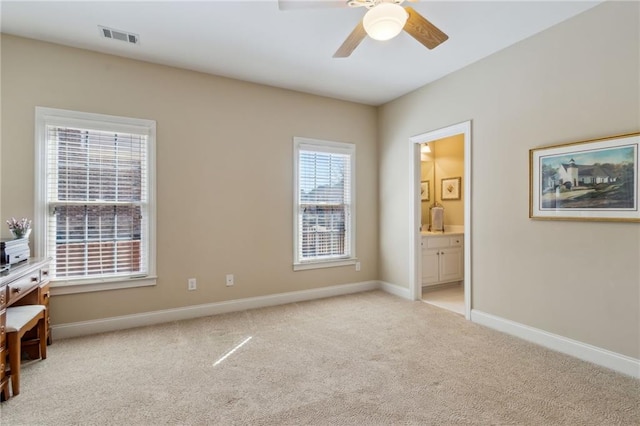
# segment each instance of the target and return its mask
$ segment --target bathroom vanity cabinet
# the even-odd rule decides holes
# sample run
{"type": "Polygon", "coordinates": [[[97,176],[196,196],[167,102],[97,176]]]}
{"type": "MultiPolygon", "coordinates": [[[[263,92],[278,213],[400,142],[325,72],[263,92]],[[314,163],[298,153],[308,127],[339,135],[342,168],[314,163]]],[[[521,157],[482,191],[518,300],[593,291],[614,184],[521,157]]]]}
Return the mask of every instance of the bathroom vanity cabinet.
{"type": "Polygon", "coordinates": [[[422,247],[422,260],[421,264],[422,272],[422,286],[429,286],[464,280],[464,267],[463,234],[459,233],[454,234],[450,233],[439,234],[435,233],[427,235],[423,234],[421,243],[422,247]]]}

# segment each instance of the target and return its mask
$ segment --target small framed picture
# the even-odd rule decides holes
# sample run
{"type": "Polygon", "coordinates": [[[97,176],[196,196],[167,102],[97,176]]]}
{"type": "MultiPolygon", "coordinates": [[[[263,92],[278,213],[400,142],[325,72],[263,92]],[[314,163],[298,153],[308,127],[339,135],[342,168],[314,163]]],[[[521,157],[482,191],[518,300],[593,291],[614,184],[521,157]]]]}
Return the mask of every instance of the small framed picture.
{"type": "Polygon", "coordinates": [[[441,198],[443,201],[448,200],[459,200],[461,197],[461,177],[455,177],[453,178],[446,178],[441,180],[441,198]]]}
{"type": "Polygon", "coordinates": [[[422,181],[420,186],[421,192],[421,201],[429,201],[430,199],[430,181],[428,180],[424,180],[426,181],[422,181]]]}

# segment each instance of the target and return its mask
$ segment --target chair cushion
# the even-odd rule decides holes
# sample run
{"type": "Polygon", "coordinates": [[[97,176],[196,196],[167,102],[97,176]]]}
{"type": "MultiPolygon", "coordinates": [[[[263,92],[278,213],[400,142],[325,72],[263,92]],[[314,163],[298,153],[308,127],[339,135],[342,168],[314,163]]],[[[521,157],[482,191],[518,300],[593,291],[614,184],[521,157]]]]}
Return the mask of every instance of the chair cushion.
{"type": "Polygon", "coordinates": [[[6,329],[7,333],[12,332],[16,332],[23,328],[26,324],[40,313],[46,309],[44,305],[23,305],[25,306],[8,307],[6,310],[6,329]]]}

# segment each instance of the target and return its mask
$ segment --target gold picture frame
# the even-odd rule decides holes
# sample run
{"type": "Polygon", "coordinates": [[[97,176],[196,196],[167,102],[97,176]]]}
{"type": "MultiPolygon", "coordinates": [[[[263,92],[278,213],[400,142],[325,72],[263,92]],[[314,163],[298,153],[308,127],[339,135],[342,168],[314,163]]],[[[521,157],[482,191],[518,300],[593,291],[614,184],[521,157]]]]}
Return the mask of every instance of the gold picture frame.
{"type": "Polygon", "coordinates": [[[529,153],[529,178],[530,182],[529,215],[530,219],[640,222],[638,171],[640,148],[640,133],[626,134],[538,148],[531,149],[529,153]]]}
{"type": "Polygon", "coordinates": [[[461,200],[461,177],[454,177],[452,178],[445,178],[441,180],[441,201],[456,200],[461,200]]]}
{"type": "Polygon", "coordinates": [[[430,180],[426,180],[421,182],[420,186],[421,196],[421,201],[430,201],[430,180]]]}

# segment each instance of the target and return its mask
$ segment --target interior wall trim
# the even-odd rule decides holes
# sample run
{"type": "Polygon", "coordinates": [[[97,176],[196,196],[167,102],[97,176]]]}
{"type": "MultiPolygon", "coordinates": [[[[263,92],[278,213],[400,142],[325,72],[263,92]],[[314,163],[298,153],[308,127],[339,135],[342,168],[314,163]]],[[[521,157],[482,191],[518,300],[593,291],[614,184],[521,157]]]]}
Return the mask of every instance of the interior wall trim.
{"type": "Polygon", "coordinates": [[[386,282],[380,281],[380,289],[388,293],[402,298],[408,300],[413,300],[412,298],[410,289],[408,288],[386,282]]]}
{"type": "Polygon", "coordinates": [[[509,320],[473,309],[471,313],[471,321],[478,324],[518,337],[553,350],[599,365],[635,378],[640,378],[640,360],[588,344],[509,320]]]}
{"type": "Polygon", "coordinates": [[[347,284],[255,297],[183,307],[101,319],[55,325],[52,326],[52,336],[54,340],[68,338],[152,325],[181,320],[190,319],[220,314],[311,300],[343,295],[372,290],[380,289],[380,281],[366,281],[362,282],[347,284]]]}

